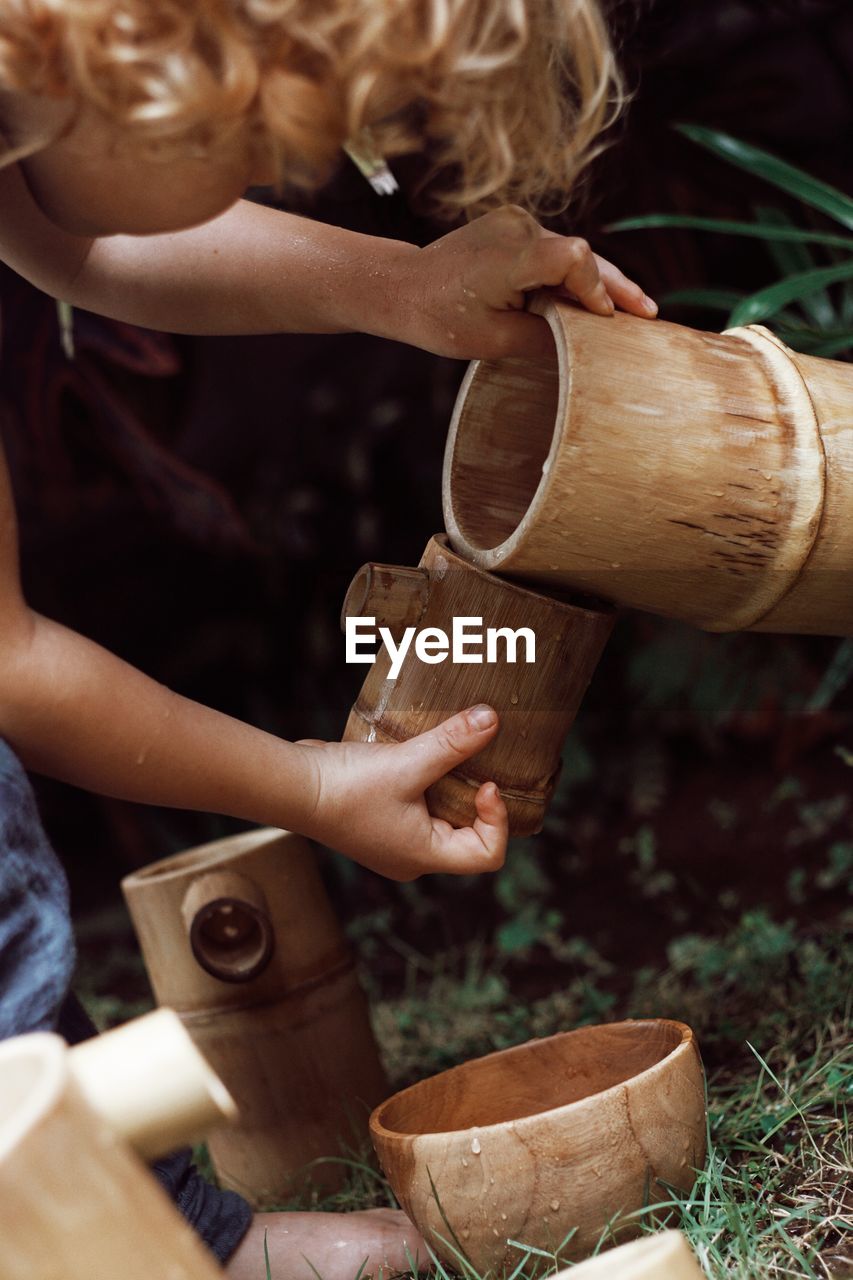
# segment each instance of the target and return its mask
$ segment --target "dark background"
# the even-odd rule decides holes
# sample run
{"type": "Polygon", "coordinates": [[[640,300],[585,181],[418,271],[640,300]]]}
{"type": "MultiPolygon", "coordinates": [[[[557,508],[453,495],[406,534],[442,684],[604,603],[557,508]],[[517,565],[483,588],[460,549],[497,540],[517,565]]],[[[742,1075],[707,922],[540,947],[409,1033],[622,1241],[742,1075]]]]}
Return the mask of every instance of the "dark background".
{"type": "MultiPolygon", "coordinates": [[[[61,353],[54,303],[5,270],[0,278],[3,322],[2,423],[19,505],[25,585],[32,606],[96,639],[178,691],[284,736],[339,736],[363,672],[345,665],[337,618],[347,582],[365,559],[412,565],[441,523],[440,472],[445,433],[463,365],[365,336],[174,339],[77,312],[73,362],[61,353]]],[[[804,895],[795,887],[831,842],[850,842],[850,769],[835,749],[850,737],[851,691],[842,681],[826,708],[807,710],[840,645],[834,639],[704,635],[657,619],[634,614],[620,621],[567,746],[564,779],[543,835],[514,849],[502,878],[460,882],[437,878],[399,889],[335,857],[325,860],[330,886],[347,919],[379,911],[383,928],[428,951],[477,936],[532,947],[555,910],[569,934],[577,921],[610,961],[649,963],[677,930],[719,928],[756,902],[819,923],[838,909],[838,884],[804,895]]],[[[756,288],[773,279],[774,266],[755,242],[669,231],[608,235],[602,229],[618,217],[663,210],[749,218],[756,200],[786,208],[801,222],[803,210],[674,133],[678,120],[712,125],[765,147],[848,191],[853,133],[853,8],[848,0],[777,3],[669,0],[622,4],[612,11],[635,99],[562,226],[585,235],[656,297],[691,284],[756,288]]],[[[71,874],[76,912],[83,915],[116,901],[118,878],[131,868],[237,828],[222,818],[129,806],[39,780],[39,798],[48,829],[71,874]]],[[[414,168],[400,165],[403,196],[379,198],[353,169],[345,168],[308,209],[321,220],[424,243],[443,230],[413,210],[414,168]]],[[[715,317],[671,309],[668,317],[712,328],[715,317]]]]}

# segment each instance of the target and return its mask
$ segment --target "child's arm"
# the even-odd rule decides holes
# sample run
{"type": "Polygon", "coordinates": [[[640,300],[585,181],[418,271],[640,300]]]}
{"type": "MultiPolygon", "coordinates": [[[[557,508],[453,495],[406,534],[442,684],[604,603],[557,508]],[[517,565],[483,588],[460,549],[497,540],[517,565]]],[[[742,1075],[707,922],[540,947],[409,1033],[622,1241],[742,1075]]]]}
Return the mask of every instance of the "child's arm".
{"type": "Polygon", "coordinates": [[[435,730],[400,746],[289,743],[175,694],[85,638],[30,611],[22,597],[18,573],[16,525],[8,476],[0,449],[0,732],[29,768],[97,792],[136,801],[216,812],[295,830],[326,843],[386,876],[406,880],[430,870],[470,874],[499,867],[504,859],[507,823],[505,806],[493,784],[484,784],[477,796],[478,819],[472,828],[457,830],[429,817],[422,794],[428,785],[491,741],[496,728],[495,713],[483,728],[460,714],[435,730]]]}
{"type": "Polygon", "coordinates": [[[608,315],[616,304],[639,315],[650,316],[657,310],[617,268],[594,255],[585,241],[548,232],[518,208],[499,209],[421,249],[407,243],[359,234],[243,201],[200,227],[168,234],[87,239],[61,232],[41,212],[16,167],[0,173],[0,256],[42,290],[77,306],[151,328],[184,333],[363,332],[398,340],[441,354],[465,359],[537,352],[547,337],[546,322],[523,311],[525,293],[544,285],[566,290],[592,310],[608,315]]]}

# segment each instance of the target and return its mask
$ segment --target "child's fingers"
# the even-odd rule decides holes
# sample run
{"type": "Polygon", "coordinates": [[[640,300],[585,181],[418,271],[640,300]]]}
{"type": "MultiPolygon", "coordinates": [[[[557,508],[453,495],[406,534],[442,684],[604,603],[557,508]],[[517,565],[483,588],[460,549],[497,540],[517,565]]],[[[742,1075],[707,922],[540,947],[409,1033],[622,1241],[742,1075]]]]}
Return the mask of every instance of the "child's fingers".
{"type": "Polygon", "coordinates": [[[480,787],[474,800],[478,815],[472,827],[455,829],[444,821],[433,819],[430,870],[452,874],[472,874],[497,871],[504,864],[508,835],[508,817],[505,804],[496,785],[491,781],[480,787]]]}
{"type": "Polygon", "coordinates": [[[658,307],[654,300],[648,297],[640,286],[628,278],[612,263],[596,255],[600,276],[613,300],[621,309],[644,318],[657,316],[658,307]]]}
{"type": "Polygon", "coordinates": [[[612,263],[596,255],[597,262],[601,278],[607,288],[609,294],[618,307],[626,311],[644,318],[655,317],[658,311],[657,304],[645,294],[642,288],[627,277],[612,263]]]}
{"type": "Polygon", "coordinates": [[[450,718],[434,728],[393,749],[406,764],[406,782],[414,792],[422,792],[457,765],[484,748],[493,737],[498,725],[498,716],[491,707],[480,704],[450,718]]]}
{"type": "Polygon", "coordinates": [[[587,309],[600,315],[611,315],[614,310],[614,305],[602,280],[597,259],[586,241],[577,237],[567,237],[545,232],[523,255],[517,274],[510,282],[513,287],[525,292],[545,286],[563,289],[577,299],[587,309]]]}

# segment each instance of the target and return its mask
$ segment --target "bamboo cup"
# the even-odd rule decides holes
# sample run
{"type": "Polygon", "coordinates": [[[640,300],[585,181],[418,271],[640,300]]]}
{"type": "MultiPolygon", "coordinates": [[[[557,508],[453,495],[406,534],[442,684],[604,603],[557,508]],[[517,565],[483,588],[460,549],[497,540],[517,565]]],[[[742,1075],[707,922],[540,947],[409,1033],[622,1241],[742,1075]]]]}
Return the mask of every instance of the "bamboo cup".
{"type": "Polygon", "coordinates": [[[557,1273],[553,1280],[707,1280],[685,1236],[678,1230],[665,1230],[607,1251],[575,1267],[557,1273]]]}
{"type": "Polygon", "coordinates": [[[235,1099],[241,1116],[237,1125],[210,1136],[208,1145],[219,1179],[257,1204],[284,1200],[304,1183],[308,1163],[318,1160],[310,1175],[323,1188],[340,1184],[342,1165],[331,1162],[365,1137],[369,1110],[388,1090],[352,957],[323,887],[309,843],[297,835],[266,829],[244,833],[167,858],[125,878],[123,888],[157,1000],[175,1009],[192,1038],[235,1099]]]}
{"type": "Polygon", "coordinates": [[[477,1272],[515,1266],[521,1255],[510,1240],[552,1252],[570,1237],[559,1252],[568,1262],[589,1256],[607,1227],[619,1236],[636,1234],[636,1224],[623,1219],[651,1201],[670,1198],[669,1186],[688,1191],[705,1156],[704,1072],[692,1031],[685,1024],[661,1019],[584,1027],[473,1060],[403,1090],[374,1110],[370,1130],[379,1160],[402,1207],[444,1263],[459,1266],[453,1248],[464,1253],[477,1272]]]}
{"type": "Polygon", "coordinates": [[[429,811],[459,827],[475,820],[474,795],[483,781],[495,781],[507,805],[511,835],[538,832],[559,771],[561,750],[616,618],[612,610],[544,596],[480,570],[453,552],[442,535],[429,541],[418,569],[367,564],[355,576],[344,603],[343,617],[375,617],[397,640],[405,627],[438,628],[450,636],[455,617],[482,618],[482,628],[532,629],[536,638],[535,663],[525,663],[525,644],[519,643],[513,663],[507,646],[497,643],[497,662],[428,664],[409,654],[396,680],[389,679],[390,657],[384,645],[370,669],[345,727],[344,741],[400,742],[430,729],[452,714],[480,701],[492,705],[500,716],[500,730],[492,743],[474,758],[462,764],[428,790],[429,811]]]}
{"type": "MultiPolygon", "coordinates": [[[[87,1099],[72,1067],[79,1050],[69,1052],[61,1037],[37,1033],[5,1042],[0,1052],[0,1280],[173,1280],[213,1280],[224,1275],[197,1235],[182,1218],[145,1165],[87,1099]]],[[[150,1074],[142,1098],[129,1098],[122,1126],[134,1130],[138,1107],[150,1113],[161,1087],[165,1088],[164,1107],[170,1141],[175,1132],[171,1110],[171,1085],[150,1074]]],[[[85,1070],[91,1084],[96,1078],[91,1058],[85,1070]]],[[[218,1118],[217,1104],[208,1104],[211,1123],[218,1118]]],[[[110,1091],[110,1082],[102,1076],[99,1086],[110,1091]]],[[[143,1086],[136,1063],[129,1067],[143,1086]]],[[[193,1135],[183,1130],[182,1141],[193,1135]]]]}
{"type": "Polygon", "coordinates": [[[853,498],[853,368],[848,364],[795,354],[760,325],[715,334],[619,314],[605,319],[540,294],[531,305],[550,324],[555,348],[550,358],[473,363],[462,385],[450,427],[443,481],[445,523],[454,549],[483,569],[510,575],[548,590],[570,587],[717,631],[744,629],[847,635],[853,633],[853,523],[847,518],[853,498]]]}

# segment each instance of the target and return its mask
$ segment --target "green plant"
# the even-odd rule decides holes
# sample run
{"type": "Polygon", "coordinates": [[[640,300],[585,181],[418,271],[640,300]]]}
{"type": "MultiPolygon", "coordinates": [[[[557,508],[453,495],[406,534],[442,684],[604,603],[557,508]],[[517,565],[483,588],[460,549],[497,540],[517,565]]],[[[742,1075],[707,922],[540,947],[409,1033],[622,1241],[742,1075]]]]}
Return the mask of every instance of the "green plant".
{"type": "Polygon", "coordinates": [[[607,229],[613,231],[664,228],[679,228],[762,239],[780,275],[774,282],[752,293],[729,289],[684,289],[669,294],[664,303],[687,305],[728,312],[727,326],[732,327],[774,319],[777,333],[788,345],[810,354],[831,357],[853,349],[853,198],[776,156],[730,135],[700,125],[677,125],[683,135],[725,161],[754,175],[842,226],[845,233],[794,224],[783,210],[758,205],[754,222],[676,214],[655,214],[623,219],[607,229]],[[836,297],[829,291],[834,285],[840,288],[836,297]]]}

